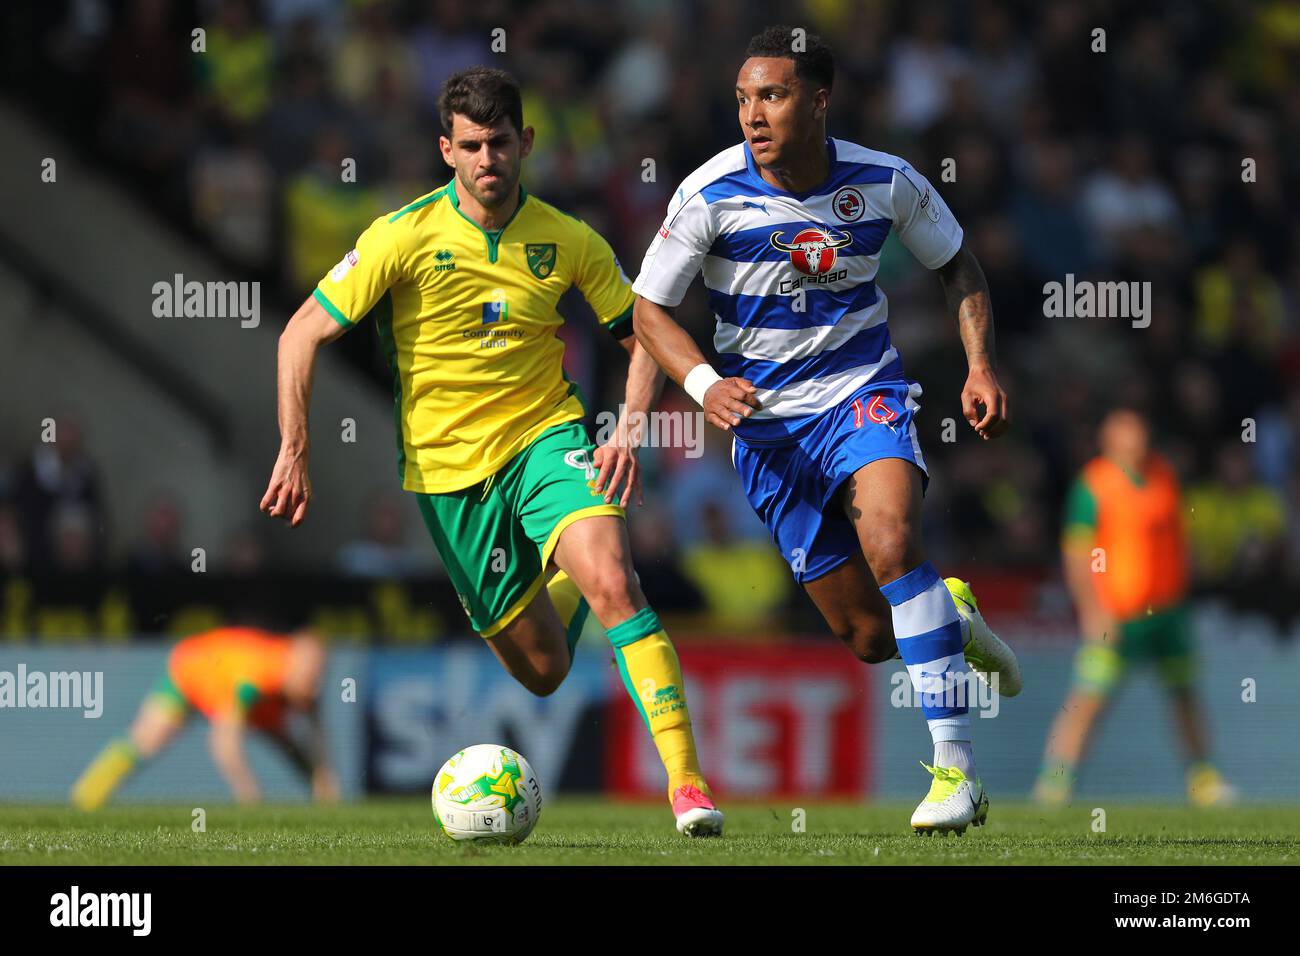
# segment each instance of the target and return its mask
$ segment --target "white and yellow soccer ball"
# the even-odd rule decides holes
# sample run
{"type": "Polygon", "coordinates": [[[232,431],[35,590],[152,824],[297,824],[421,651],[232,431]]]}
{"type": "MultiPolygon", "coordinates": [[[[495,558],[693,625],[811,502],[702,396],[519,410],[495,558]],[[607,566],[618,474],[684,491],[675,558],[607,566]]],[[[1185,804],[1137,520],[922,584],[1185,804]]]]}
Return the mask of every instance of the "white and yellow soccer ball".
{"type": "Polygon", "coordinates": [[[542,800],[539,781],[525,758],[509,748],[499,745],[479,744],[467,748],[452,756],[437,773],[432,790],[432,800],[435,822],[444,834],[456,840],[520,843],[531,833],[539,818],[542,800]]]}

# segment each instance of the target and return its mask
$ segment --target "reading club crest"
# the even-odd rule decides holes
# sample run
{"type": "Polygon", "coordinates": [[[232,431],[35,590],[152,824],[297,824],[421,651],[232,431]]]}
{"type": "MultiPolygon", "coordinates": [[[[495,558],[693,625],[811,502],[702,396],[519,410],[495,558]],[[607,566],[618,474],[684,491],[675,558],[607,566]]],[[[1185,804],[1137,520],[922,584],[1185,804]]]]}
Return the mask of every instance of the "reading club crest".
{"type": "Polygon", "coordinates": [[[860,192],[855,187],[844,187],[835,194],[832,203],[833,209],[840,220],[846,222],[854,222],[861,218],[865,210],[865,202],[860,192]]]}

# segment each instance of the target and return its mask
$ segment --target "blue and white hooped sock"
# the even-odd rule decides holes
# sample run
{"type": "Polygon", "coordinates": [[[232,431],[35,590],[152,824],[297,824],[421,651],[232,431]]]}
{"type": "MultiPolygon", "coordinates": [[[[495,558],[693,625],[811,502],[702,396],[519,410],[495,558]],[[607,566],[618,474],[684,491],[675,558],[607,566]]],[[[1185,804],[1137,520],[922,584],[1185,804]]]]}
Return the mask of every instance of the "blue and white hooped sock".
{"type": "Polygon", "coordinates": [[[900,656],[907,668],[935,743],[971,740],[971,727],[967,699],[967,667],[963,652],[963,626],[952,596],[934,566],[927,561],[879,589],[891,605],[894,630],[900,656]]]}

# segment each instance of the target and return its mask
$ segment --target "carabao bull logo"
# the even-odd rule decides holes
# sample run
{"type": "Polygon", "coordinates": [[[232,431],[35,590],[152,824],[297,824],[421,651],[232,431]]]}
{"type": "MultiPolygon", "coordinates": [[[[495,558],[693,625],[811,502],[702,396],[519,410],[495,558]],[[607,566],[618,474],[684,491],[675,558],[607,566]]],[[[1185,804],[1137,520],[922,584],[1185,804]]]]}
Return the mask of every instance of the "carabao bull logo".
{"type": "Polygon", "coordinates": [[[769,239],[771,245],[778,250],[788,253],[795,268],[805,275],[816,276],[828,273],[832,270],[837,260],[837,249],[847,246],[853,239],[850,234],[837,234],[819,227],[808,227],[798,232],[790,242],[784,241],[785,231],[773,232],[769,239]]]}

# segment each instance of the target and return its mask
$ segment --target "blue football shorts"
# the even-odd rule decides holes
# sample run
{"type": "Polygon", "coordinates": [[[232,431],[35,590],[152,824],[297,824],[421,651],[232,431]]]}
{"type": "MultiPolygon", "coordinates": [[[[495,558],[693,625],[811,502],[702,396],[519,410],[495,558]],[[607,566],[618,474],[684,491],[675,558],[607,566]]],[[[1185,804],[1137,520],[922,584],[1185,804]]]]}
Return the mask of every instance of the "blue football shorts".
{"type": "Polygon", "coordinates": [[[747,497],[801,584],[822,577],[862,551],[855,528],[837,499],[838,488],[862,466],[877,459],[898,458],[913,462],[922,472],[923,490],[929,481],[914,423],[922,387],[911,381],[870,382],[835,407],[796,422],[783,437],[760,441],[734,436],[732,457],[747,497]]]}

